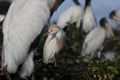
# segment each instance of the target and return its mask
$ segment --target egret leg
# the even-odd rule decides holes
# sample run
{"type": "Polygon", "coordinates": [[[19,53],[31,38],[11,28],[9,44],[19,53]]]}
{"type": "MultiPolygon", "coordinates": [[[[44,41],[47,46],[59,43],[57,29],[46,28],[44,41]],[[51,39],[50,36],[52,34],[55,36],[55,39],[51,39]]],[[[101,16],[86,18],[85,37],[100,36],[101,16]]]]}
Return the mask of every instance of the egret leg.
{"type": "Polygon", "coordinates": [[[54,66],[57,67],[56,58],[55,54],[54,57],[54,66]]]}

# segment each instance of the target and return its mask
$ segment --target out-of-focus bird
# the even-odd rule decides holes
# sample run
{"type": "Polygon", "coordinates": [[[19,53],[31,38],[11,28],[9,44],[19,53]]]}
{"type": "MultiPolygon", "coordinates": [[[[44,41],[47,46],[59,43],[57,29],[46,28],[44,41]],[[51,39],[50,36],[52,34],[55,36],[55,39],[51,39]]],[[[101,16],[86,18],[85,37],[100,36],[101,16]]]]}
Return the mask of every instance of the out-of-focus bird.
{"type": "Polygon", "coordinates": [[[114,52],[107,51],[102,53],[101,52],[102,57],[106,58],[104,59],[113,60],[115,57],[116,53],[114,52]]]}
{"type": "Polygon", "coordinates": [[[76,23],[76,27],[79,28],[81,24],[82,19],[84,12],[83,6],[77,1],[79,0],[73,0],[73,1],[75,4],[75,6],[73,6],[68,9],[59,16],[57,23],[57,25],[63,29],[69,24],[67,23],[76,23]]]}
{"type": "Polygon", "coordinates": [[[114,34],[111,28],[111,27],[106,19],[107,18],[102,18],[100,21],[100,27],[95,27],[86,37],[83,44],[81,55],[84,56],[85,56],[84,61],[88,62],[91,58],[92,59],[96,52],[96,51],[102,47],[102,45],[104,42],[106,38],[106,30],[108,30],[112,35],[113,38],[114,36],[114,34]]]}
{"type": "Polygon", "coordinates": [[[54,66],[57,66],[56,59],[56,54],[62,49],[64,41],[65,34],[64,31],[55,24],[52,24],[49,28],[48,32],[45,34],[48,35],[47,39],[46,39],[43,51],[43,55],[44,63],[46,63],[47,64],[52,62],[53,63],[54,61],[54,66]]]}
{"type": "Polygon", "coordinates": [[[0,22],[2,22],[5,18],[5,16],[8,10],[11,3],[11,2],[6,0],[2,0],[1,2],[0,0],[0,22]]]}
{"type": "Polygon", "coordinates": [[[116,10],[113,10],[109,15],[110,19],[114,20],[116,23],[116,30],[120,35],[120,8],[116,10]]]}
{"type": "MultiPolygon", "coordinates": [[[[45,25],[47,25],[48,21],[50,17],[50,11],[55,11],[57,8],[64,0],[28,0],[14,0],[11,5],[6,16],[5,20],[3,24],[3,41],[2,58],[2,69],[4,68],[11,74],[19,74],[20,78],[23,78],[30,77],[33,71],[34,67],[33,57],[35,50],[35,49],[38,45],[39,44],[40,36],[41,35],[44,28],[46,28],[45,25]]],[[[19,78],[16,76],[15,76],[15,77],[19,78]]],[[[13,78],[12,76],[11,78],[13,78]]]]}
{"type": "Polygon", "coordinates": [[[91,31],[96,25],[96,23],[94,13],[91,6],[91,0],[86,0],[85,6],[84,10],[85,10],[83,19],[83,23],[82,28],[85,33],[87,33],[91,31]]]}
{"type": "Polygon", "coordinates": [[[120,8],[119,8],[115,10],[114,10],[109,14],[111,14],[110,17],[111,18],[115,20],[116,22],[117,20],[115,16],[115,15],[119,17],[120,19],[120,8]]]}

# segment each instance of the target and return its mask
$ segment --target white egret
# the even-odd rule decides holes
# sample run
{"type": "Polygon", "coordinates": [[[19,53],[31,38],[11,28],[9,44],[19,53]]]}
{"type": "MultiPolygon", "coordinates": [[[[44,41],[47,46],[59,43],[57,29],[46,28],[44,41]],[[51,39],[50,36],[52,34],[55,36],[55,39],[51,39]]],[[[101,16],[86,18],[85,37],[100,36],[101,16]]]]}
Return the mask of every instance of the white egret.
{"type": "Polygon", "coordinates": [[[47,23],[50,17],[50,10],[53,9],[52,11],[56,10],[57,8],[64,0],[14,0],[11,5],[6,16],[5,20],[3,24],[3,41],[2,58],[2,69],[5,67],[7,71],[11,74],[19,73],[17,74],[19,74],[21,78],[25,78],[30,76],[32,73],[34,68],[34,64],[33,59],[35,49],[39,43],[40,36],[45,25],[47,25],[47,23]],[[18,67],[20,67],[19,71],[18,68],[18,67]],[[54,6],[55,8],[52,7],[54,6]],[[36,42],[37,40],[38,42],[36,42]]]}
{"type": "Polygon", "coordinates": [[[83,23],[82,28],[85,33],[87,33],[91,31],[96,25],[96,23],[94,13],[91,6],[91,0],[86,0],[85,6],[84,10],[85,10],[83,19],[83,23]]]}
{"type": "Polygon", "coordinates": [[[54,24],[52,24],[49,28],[48,32],[46,33],[48,36],[45,42],[43,53],[44,64],[45,62],[46,64],[49,63],[54,62],[54,66],[57,66],[56,61],[56,54],[62,49],[64,41],[65,34],[63,30],[56,25],[54,24]]]}
{"type": "Polygon", "coordinates": [[[59,16],[57,23],[57,25],[63,29],[69,24],[67,23],[76,23],[76,27],[79,28],[81,24],[82,19],[84,12],[83,6],[77,1],[79,0],[73,0],[75,4],[75,5],[69,8],[59,16]]]}
{"type": "Polygon", "coordinates": [[[111,27],[107,21],[106,18],[102,18],[100,21],[100,27],[95,27],[86,37],[83,44],[82,49],[81,55],[84,56],[85,56],[85,57],[84,61],[88,62],[92,57],[93,59],[94,54],[95,56],[96,51],[102,47],[102,45],[104,42],[106,38],[106,30],[108,30],[112,35],[114,38],[114,34],[111,28],[111,27]]]}

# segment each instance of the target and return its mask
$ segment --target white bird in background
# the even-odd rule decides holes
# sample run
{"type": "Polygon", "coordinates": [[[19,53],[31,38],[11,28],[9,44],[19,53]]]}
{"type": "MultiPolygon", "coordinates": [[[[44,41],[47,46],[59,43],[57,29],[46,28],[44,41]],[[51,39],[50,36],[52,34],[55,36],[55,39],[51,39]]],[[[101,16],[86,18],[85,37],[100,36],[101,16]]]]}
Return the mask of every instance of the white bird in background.
{"type": "Polygon", "coordinates": [[[113,60],[115,57],[116,53],[114,52],[107,51],[100,54],[106,59],[109,60],[113,60]]]}
{"type": "MultiPolygon", "coordinates": [[[[34,67],[33,56],[36,48],[39,42],[40,36],[42,32],[43,28],[46,28],[45,25],[47,25],[48,21],[50,17],[50,10],[53,9],[55,9],[51,11],[53,11],[57,9],[57,8],[64,0],[28,0],[14,0],[11,5],[6,16],[5,20],[3,24],[3,41],[2,58],[2,69],[4,68],[11,74],[19,74],[20,78],[23,78],[30,77],[33,71],[34,67]],[[18,67],[20,67],[20,70],[18,70],[18,67]],[[38,41],[37,43],[35,42],[38,41]]],[[[11,78],[13,78],[12,76],[11,78]]]]}
{"type": "Polygon", "coordinates": [[[57,66],[56,60],[56,56],[58,52],[62,49],[64,41],[65,34],[64,31],[55,24],[52,24],[49,28],[48,32],[45,34],[48,35],[48,36],[45,42],[43,51],[43,55],[44,63],[48,64],[49,63],[53,63],[54,61],[54,66],[57,66]]]}
{"type": "Polygon", "coordinates": [[[2,22],[5,18],[5,16],[11,3],[10,1],[2,0],[4,1],[0,1],[0,22],[2,22]]]}
{"type": "Polygon", "coordinates": [[[120,8],[116,10],[113,10],[109,15],[110,18],[116,22],[116,30],[120,35],[120,8]]]}
{"type": "Polygon", "coordinates": [[[73,6],[68,9],[59,16],[57,23],[58,26],[63,29],[69,24],[67,23],[76,23],[76,27],[79,28],[81,24],[81,22],[84,12],[83,6],[77,1],[79,0],[73,0],[75,4],[75,6],[73,6]]]}
{"type": "Polygon", "coordinates": [[[100,27],[95,27],[86,37],[83,44],[81,55],[84,56],[85,56],[85,57],[84,61],[88,62],[91,58],[92,59],[96,52],[96,51],[102,47],[102,45],[104,42],[106,38],[106,30],[110,30],[109,31],[112,35],[113,38],[114,36],[114,34],[111,28],[111,27],[107,21],[106,18],[102,18],[100,21],[100,27]]]}
{"type": "Polygon", "coordinates": [[[96,25],[95,17],[91,6],[91,0],[86,0],[85,6],[84,10],[85,10],[83,18],[83,23],[82,28],[85,33],[87,33],[91,31],[96,25]]]}

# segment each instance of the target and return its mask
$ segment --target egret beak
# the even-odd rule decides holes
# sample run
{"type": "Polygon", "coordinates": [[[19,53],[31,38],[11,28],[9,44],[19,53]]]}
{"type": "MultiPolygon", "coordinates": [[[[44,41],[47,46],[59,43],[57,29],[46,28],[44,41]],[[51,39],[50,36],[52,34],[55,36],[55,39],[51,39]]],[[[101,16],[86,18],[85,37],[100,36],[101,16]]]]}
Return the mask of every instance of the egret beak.
{"type": "Polygon", "coordinates": [[[48,32],[50,31],[46,32],[44,36],[48,36],[50,32],[48,32]]]}
{"type": "Polygon", "coordinates": [[[115,35],[111,27],[107,22],[105,25],[106,29],[110,32],[113,38],[115,37],[115,35]]]}
{"type": "Polygon", "coordinates": [[[57,0],[55,4],[51,10],[51,17],[53,14],[57,9],[65,0],[57,0]]]}

